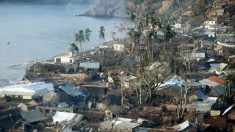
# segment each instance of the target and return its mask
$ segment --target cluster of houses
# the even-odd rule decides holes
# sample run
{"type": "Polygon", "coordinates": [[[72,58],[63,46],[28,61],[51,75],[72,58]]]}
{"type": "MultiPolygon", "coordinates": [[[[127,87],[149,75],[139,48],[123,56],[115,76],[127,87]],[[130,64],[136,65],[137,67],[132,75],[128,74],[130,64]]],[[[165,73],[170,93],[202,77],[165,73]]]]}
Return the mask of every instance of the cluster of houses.
{"type": "MultiPolygon", "coordinates": [[[[184,12],[180,17],[180,21],[174,25],[174,31],[180,34],[170,41],[172,47],[165,47],[172,51],[173,57],[169,63],[166,58],[157,60],[150,64],[143,67],[143,73],[140,73],[138,67],[140,58],[138,55],[128,56],[128,47],[126,43],[122,41],[115,41],[103,43],[95,50],[85,52],[83,55],[75,55],[71,53],[56,57],[52,61],[40,62],[30,67],[25,78],[25,82],[21,84],[12,85],[0,88],[0,131],[19,131],[72,132],[173,132],[177,131],[186,132],[198,132],[235,131],[235,45],[234,32],[232,32],[230,26],[219,26],[217,18],[221,16],[226,12],[218,3],[222,3],[217,0],[213,3],[213,7],[216,11],[210,14],[211,18],[206,21],[199,27],[192,29],[187,21],[194,14],[190,11],[184,12]],[[120,58],[128,60],[124,67],[120,66],[114,67],[103,67],[105,61],[112,62],[119,61],[120,58]],[[110,55],[113,60],[108,60],[110,55]],[[107,54],[107,58],[101,57],[107,54]]],[[[155,42],[153,47],[162,47],[165,45],[155,42]]],[[[164,33],[158,32],[158,38],[163,38],[164,33]]]]}
{"type": "MultiPolygon", "coordinates": [[[[70,65],[74,64],[78,65],[79,69],[76,73],[65,73],[69,75],[80,74],[84,72],[92,71],[100,77],[98,78],[85,81],[79,85],[64,84],[55,86],[53,83],[45,82],[27,82],[23,84],[11,85],[0,89],[0,94],[2,106],[0,112],[0,126],[1,130],[22,131],[71,132],[75,131],[84,132],[94,132],[98,131],[103,132],[136,132],[169,131],[169,132],[180,131],[184,132],[191,131],[199,131],[203,132],[214,131],[235,131],[235,104],[224,102],[225,95],[229,92],[232,95],[230,99],[234,103],[234,82],[228,82],[225,77],[234,71],[234,41],[228,43],[218,42],[210,42],[209,48],[207,43],[200,41],[191,44],[178,44],[175,48],[181,49],[175,60],[175,73],[170,72],[172,68],[168,69],[166,68],[169,64],[157,61],[145,68],[154,74],[159,74],[158,77],[163,76],[160,74],[169,73],[168,77],[164,79],[156,84],[156,90],[151,105],[146,104],[148,96],[142,83],[141,78],[137,75],[118,68],[102,69],[100,60],[93,57],[86,57],[74,58],[74,62],[65,57],[56,57],[52,64],[57,65],[70,65]],[[187,72],[181,73],[179,70],[183,68],[187,72]],[[182,116],[181,120],[177,120],[182,116]]],[[[113,46],[107,47],[107,49],[114,50],[113,46]]],[[[120,52],[120,46],[116,52],[120,52]]],[[[105,50],[102,45],[101,50],[105,50]]]]}

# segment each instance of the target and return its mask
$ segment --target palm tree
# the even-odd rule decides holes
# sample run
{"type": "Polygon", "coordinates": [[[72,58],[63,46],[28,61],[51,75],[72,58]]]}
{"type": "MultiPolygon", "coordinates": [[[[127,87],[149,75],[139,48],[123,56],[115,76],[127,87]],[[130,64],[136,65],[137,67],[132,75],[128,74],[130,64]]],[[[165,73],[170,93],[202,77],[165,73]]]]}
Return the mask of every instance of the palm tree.
{"type": "Polygon", "coordinates": [[[149,24],[149,23],[153,23],[154,19],[155,10],[154,12],[154,10],[150,8],[146,8],[143,13],[144,20],[146,24],[147,27],[149,24]]]}
{"type": "Polygon", "coordinates": [[[90,36],[92,32],[88,27],[85,31],[85,40],[90,41],[90,36]]]}
{"type": "Polygon", "coordinates": [[[72,54],[73,57],[75,53],[79,53],[79,50],[76,44],[75,43],[71,43],[70,46],[69,50],[72,54]]]}
{"type": "Polygon", "coordinates": [[[176,33],[172,30],[172,26],[168,23],[164,26],[164,29],[163,29],[165,41],[167,42],[171,41],[172,38],[175,37],[176,33]]]}
{"type": "Polygon", "coordinates": [[[128,16],[131,21],[134,21],[136,17],[136,11],[132,9],[130,9],[127,13],[128,16]]]}
{"type": "Polygon", "coordinates": [[[102,26],[101,25],[99,32],[100,44],[102,39],[103,41],[105,38],[105,28],[102,26]]]}
{"type": "Polygon", "coordinates": [[[85,40],[84,31],[83,30],[79,30],[79,32],[75,34],[75,40],[77,43],[78,44],[79,42],[80,46],[80,50],[82,53],[82,43],[86,41],[85,40]]]}
{"type": "Polygon", "coordinates": [[[149,61],[152,61],[153,59],[153,41],[156,36],[156,31],[153,29],[155,28],[152,29],[147,31],[145,35],[146,41],[147,53],[147,57],[149,61]]]}
{"type": "Polygon", "coordinates": [[[140,31],[135,29],[136,28],[131,28],[129,32],[128,33],[129,37],[130,36],[132,43],[131,47],[130,48],[130,54],[132,54],[135,48],[139,43],[141,35],[141,32],[140,31]]]}
{"type": "Polygon", "coordinates": [[[235,90],[232,86],[232,85],[235,81],[235,72],[232,72],[228,74],[225,78],[225,87],[223,99],[224,103],[227,103],[225,104],[230,105],[234,103],[234,100],[233,99],[235,95],[235,90]]]}

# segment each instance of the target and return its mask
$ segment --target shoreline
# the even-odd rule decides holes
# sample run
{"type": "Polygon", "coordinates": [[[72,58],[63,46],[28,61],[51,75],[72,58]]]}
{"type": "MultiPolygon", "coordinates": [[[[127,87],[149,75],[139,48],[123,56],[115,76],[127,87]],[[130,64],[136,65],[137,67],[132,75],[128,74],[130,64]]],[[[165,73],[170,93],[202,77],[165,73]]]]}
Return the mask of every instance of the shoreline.
{"type": "Polygon", "coordinates": [[[88,17],[97,18],[110,19],[128,19],[128,17],[122,16],[114,16],[100,15],[95,15],[83,13],[84,14],[77,14],[73,16],[77,17],[81,17],[79,16],[88,17]]]}

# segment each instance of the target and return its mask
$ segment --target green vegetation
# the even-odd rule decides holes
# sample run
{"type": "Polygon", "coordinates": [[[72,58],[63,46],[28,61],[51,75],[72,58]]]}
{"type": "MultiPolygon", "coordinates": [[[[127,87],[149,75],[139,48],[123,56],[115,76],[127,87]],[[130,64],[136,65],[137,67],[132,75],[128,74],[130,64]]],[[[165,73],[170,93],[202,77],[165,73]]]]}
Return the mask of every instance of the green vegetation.
{"type": "Polygon", "coordinates": [[[105,39],[105,28],[102,26],[101,26],[99,31],[99,35],[100,43],[105,39]]]}
{"type": "Polygon", "coordinates": [[[78,45],[79,42],[80,45],[80,49],[82,53],[82,43],[86,41],[85,40],[84,31],[83,30],[79,30],[79,32],[75,34],[75,43],[76,41],[78,45]]]}
{"type": "Polygon", "coordinates": [[[76,44],[75,43],[71,43],[70,46],[69,50],[72,54],[73,55],[80,52],[79,51],[79,50],[76,44]]]}
{"type": "Polygon", "coordinates": [[[80,50],[82,53],[82,43],[87,42],[85,41],[90,41],[90,36],[92,32],[89,28],[86,28],[85,31],[81,30],[80,29],[78,33],[75,33],[75,42],[80,45],[80,50]]]}
{"type": "Polygon", "coordinates": [[[85,39],[88,41],[90,41],[90,36],[92,32],[88,27],[85,31],[85,39]]]}

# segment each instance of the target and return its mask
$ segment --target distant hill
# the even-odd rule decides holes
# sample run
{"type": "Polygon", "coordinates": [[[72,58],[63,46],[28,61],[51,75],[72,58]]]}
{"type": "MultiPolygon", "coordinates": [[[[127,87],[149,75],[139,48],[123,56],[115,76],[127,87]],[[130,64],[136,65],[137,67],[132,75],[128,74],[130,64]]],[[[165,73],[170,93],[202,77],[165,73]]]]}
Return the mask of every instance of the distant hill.
{"type": "Polygon", "coordinates": [[[89,10],[84,14],[81,15],[93,16],[110,17],[125,17],[126,15],[126,5],[125,0],[96,0],[96,6],[93,8],[89,10]]]}

